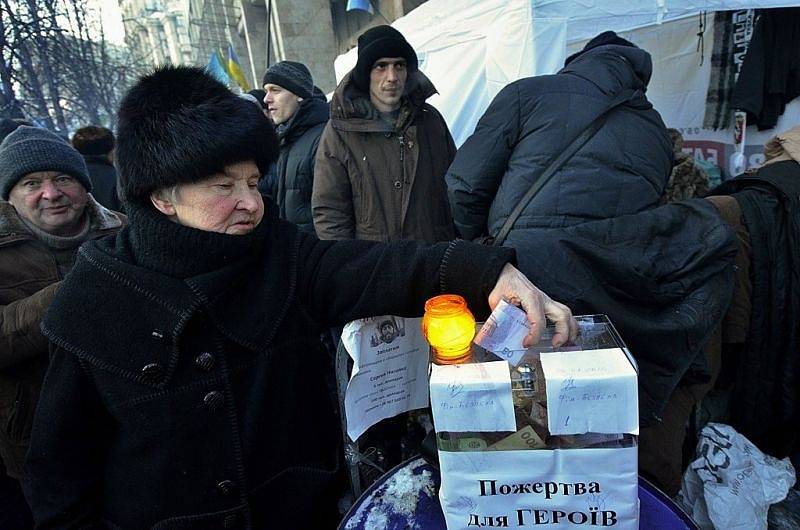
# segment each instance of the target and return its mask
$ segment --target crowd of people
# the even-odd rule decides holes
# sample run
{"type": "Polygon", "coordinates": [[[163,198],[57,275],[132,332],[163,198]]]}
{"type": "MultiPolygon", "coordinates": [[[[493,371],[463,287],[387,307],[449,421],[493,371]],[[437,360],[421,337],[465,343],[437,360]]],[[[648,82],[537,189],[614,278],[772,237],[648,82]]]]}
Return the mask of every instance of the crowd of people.
{"type": "MultiPolygon", "coordinates": [[[[729,420],[764,449],[779,457],[797,451],[798,410],[797,389],[800,162],[799,130],[776,136],[763,169],[712,189],[684,154],[645,95],[653,68],[649,53],[609,31],[595,37],[556,74],[513,81],[498,93],[466,142],[457,150],[444,119],[426,100],[437,92],[402,33],[389,26],[377,26],[358,37],[358,61],[327,101],[303,63],[282,60],[266,69],[262,89],[242,98],[198,68],[164,66],[138,80],[120,103],[116,135],[101,126],[82,127],[68,141],[27,121],[4,120],[0,126],[0,366],[0,529],[109,528],[336,528],[345,489],[340,429],[332,397],[327,330],[372,315],[421,316],[425,299],[445,291],[462,295],[480,320],[504,297],[525,309],[532,329],[525,343],[536,341],[548,319],[555,324],[554,347],[574,340],[578,329],[572,314],[606,313],[628,343],[640,367],[640,471],[672,496],[679,490],[686,428],[693,409],[715,383],[735,389],[729,420]],[[490,244],[538,177],[582,132],[602,118],[602,125],[521,210],[502,246],[490,244]]],[[[401,436],[402,425],[377,431],[381,437],[401,436]]]]}

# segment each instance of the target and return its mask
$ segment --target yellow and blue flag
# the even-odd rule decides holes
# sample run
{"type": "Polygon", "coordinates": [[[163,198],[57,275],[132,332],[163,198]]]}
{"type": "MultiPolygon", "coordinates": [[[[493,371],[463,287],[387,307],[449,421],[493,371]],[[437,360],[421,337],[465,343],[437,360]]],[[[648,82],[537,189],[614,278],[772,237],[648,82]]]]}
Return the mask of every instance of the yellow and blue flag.
{"type": "Polygon", "coordinates": [[[220,51],[216,50],[212,52],[205,70],[219,81],[229,87],[230,85],[230,78],[228,71],[223,62],[220,51]]]}
{"type": "Polygon", "coordinates": [[[250,88],[242,69],[238,57],[231,44],[229,42],[228,47],[228,54],[227,71],[230,76],[241,88],[244,92],[248,92],[250,88]]]}

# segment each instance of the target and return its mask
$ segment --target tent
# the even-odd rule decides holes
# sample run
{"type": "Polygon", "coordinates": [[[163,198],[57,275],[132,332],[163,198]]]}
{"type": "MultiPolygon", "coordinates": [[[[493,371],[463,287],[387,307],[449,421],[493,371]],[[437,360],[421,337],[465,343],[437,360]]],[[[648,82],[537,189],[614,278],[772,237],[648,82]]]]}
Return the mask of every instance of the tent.
{"type": "MultiPolygon", "coordinates": [[[[713,11],[793,6],[799,3],[785,0],[612,0],[430,0],[391,24],[403,33],[419,55],[421,69],[431,78],[440,93],[429,100],[445,116],[457,146],[464,142],[492,99],[504,85],[519,78],[554,73],[560,69],[568,53],[581,48],[587,39],[605,30],[613,30],[650,52],[654,61],[654,74],[647,94],[668,126],[681,130],[686,138],[685,149],[694,151],[695,155],[719,165],[729,173],[733,150],[733,129],[711,131],[702,127],[713,45],[713,11]],[[700,12],[707,12],[704,35],[698,50],[700,12]]],[[[759,132],[749,126],[745,139],[748,165],[757,165],[761,160],[761,146],[774,134],[800,122],[800,104],[796,101],[789,105],[774,131],[759,132]]],[[[335,70],[338,81],[355,65],[357,50],[353,49],[335,59],[335,70]]]]}

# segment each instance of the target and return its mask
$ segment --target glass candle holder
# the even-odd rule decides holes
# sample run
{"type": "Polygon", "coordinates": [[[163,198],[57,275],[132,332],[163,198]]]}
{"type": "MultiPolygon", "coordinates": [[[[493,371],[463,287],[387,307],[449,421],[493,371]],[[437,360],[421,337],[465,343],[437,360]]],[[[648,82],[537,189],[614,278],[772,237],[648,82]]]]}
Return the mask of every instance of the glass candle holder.
{"type": "Polygon", "coordinates": [[[440,364],[456,364],[468,361],[471,355],[471,343],[475,333],[475,320],[463,297],[456,295],[446,294],[437,296],[428,300],[425,305],[425,312],[422,323],[423,332],[433,351],[433,362],[440,364]]]}

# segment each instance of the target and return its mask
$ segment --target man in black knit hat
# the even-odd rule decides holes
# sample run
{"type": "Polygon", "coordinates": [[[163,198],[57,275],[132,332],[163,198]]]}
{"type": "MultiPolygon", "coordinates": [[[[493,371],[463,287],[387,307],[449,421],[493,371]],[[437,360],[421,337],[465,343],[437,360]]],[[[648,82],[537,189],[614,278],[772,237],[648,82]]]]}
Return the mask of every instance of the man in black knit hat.
{"type": "Polygon", "coordinates": [[[65,275],[71,270],[81,243],[120,230],[124,217],[99,205],[88,193],[92,186],[84,159],[73,147],[48,130],[20,125],[0,145],[0,301],[0,426],[0,453],[8,475],[0,486],[0,528],[12,530],[32,527],[29,511],[16,481],[25,480],[23,465],[43,377],[48,364],[48,344],[38,327],[65,275]]]}
{"type": "Polygon", "coordinates": [[[335,91],[331,104],[331,120],[323,133],[317,153],[312,204],[315,228],[321,239],[364,239],[384,242],[409,239],[433,242],[454,239],[455,232],[446,195],[444,174],[455,154],[455,147],[446,123],[437,110],[425,101],[436,92],[432,83],[418,68],[417,54],[403,36],[391,26],[376,26],[358,38],[358,63],[344,78],[335,91]]]}
{"type": "Polygon", "coordinates": [[[268,189],[260,188],[269,194],[278,205],[280,216],[310,233],[314,232],[311,210],[311,199],[314,171],[314,161],[320,137],[329,117],[329,106],[320,91],[316,95],[311,73],[304,64],[292,61],[281,61],[271,66],[263,77],[264,99],[270,118],[275,125],[280,144],[280,150],[273,178],[262,182],[269,182],[268,189]]]}

